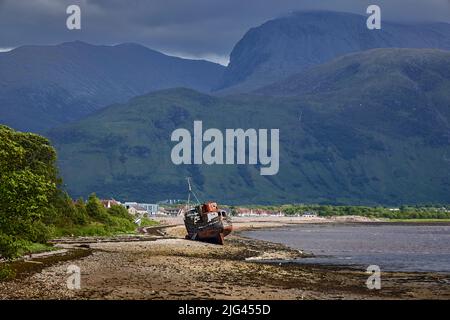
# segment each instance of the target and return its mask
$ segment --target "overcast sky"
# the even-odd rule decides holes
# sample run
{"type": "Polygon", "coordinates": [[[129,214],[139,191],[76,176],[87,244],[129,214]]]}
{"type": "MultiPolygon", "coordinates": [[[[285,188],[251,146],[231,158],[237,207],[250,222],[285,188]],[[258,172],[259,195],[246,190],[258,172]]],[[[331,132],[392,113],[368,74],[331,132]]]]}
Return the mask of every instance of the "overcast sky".
{"type": "Polygon", "coordinates": [[[202,58],[226,64],[233,46],[249,28],[259,25],[272,18],[303,9],[321,9],[352,12],[364,14],[369,3],[381,5],[383,18],[389,20],[439,21],[450,22],[450,0],[267,0],[0,0],[0,51],[26,44],[55,44],[67,41],[80,40],[95,44],[114,44],[126,42],[135,42],[166,53],[183,57],[202,58]],[[82,11],[82,31],[70,31],[66,29],[66,7],[71,4],[78,4],[82,11]]]}

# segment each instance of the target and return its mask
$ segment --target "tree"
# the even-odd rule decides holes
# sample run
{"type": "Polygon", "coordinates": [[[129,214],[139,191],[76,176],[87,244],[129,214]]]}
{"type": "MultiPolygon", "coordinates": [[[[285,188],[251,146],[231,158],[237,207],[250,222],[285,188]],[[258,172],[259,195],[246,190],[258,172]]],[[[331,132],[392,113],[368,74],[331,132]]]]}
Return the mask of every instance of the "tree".
{"type": "Polygon", "coordinates": [[[120,205],[114,205],[110,208],[108,209],[108,213],[113,216],[123,218],[132,221],[133,219],[133,218],[128,212],[126,208],[120,205]]]}
{"type": "Polygon", "coordinates": [[[83,225],[87,224],[89,220],[89,216],[87,212],[86,206],[84,201],[83,198],[80,198],[76,201],[75,206],[75,207],[77,219],[76,223],[83,225]]]}
{"type": "Polygon", "coordinates": [[[47,139],[35,134],[17,132],[5,126],[0,125],[0,232],[4,241],[0,249],[0,255],[7,256],[12,255],[6,244],[11,243],[18,239],[28,240],[32,241],[37,239],[44,241],[47,232],[41,221],[45,215],[57,191],[57,186],[59,182],[56,166],[56,152],[47,139]]]}
{"type": "Polygon", "coordinates": [[[89,197],[86,205],[86,209],[88,214],[93,220],[104,223],[109,223],[110,219],[106,209],[97,197],[95,193],[92,193],[89,197]]]}

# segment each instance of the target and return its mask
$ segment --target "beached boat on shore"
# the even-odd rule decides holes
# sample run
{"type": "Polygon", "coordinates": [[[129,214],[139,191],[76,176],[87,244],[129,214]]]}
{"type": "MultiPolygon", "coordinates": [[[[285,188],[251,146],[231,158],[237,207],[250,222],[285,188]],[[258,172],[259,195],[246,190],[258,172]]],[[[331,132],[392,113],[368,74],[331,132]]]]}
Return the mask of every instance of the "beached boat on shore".
{"type": "Polygon", "coordinates": [[[220,210],[215,202],[209,202],[202,205],[199,205],[189,210],[184,213],[184,220],[187,232],[186,239],[205,241],[223,245],[224,241],[224,237],[231,233],[232,229],[232,224],[231,219],[225,210],[220,210]]]}
{"type": "Polygon", "coordinates": [[[232,225],[231,218],[225,210],[220,210],[216,202],[209,202],[201,204],[196,195],[192,189],[191,183],[189,178],[187,178],[189,193],[186,208],[183,213],[185,226],[187,231],[186,239],[196,240],[220,244],[223,245],[225,236],[231,233],[232,229],[232,225]],[[191,193],[197,201],[197,206],[190,206],[191,193]]]}

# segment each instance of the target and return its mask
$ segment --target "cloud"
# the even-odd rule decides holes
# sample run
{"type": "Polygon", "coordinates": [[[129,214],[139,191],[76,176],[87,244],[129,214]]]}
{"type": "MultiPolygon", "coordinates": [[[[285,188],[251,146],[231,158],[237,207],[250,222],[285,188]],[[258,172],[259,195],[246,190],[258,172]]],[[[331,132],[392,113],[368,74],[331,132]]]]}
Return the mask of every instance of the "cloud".
{"type": "Polygon", "coordinates": [[[180,56],[210,59],[226,63],[230,52],[235,44],[249,28],[256,26],[274,17],[284,15],[293,11],[309,9],[320,9],[342,11],[364,14],[368,5],[376,3],[382,7],[383,18],[390,20],[437,21],[450,22],[450,0],[442,0],[294,0],[75,0],[0,0],[0,47],[15,47],[26,44],[53,44],[67,41],[78,40],[101,44],[114,44],[124,42],[136,42],[167,53],[173,53],[180,56]],[[70,31],[65,28],[66,9],[69,4],[79,4],[82,11],[82,31],[70,31]]]}

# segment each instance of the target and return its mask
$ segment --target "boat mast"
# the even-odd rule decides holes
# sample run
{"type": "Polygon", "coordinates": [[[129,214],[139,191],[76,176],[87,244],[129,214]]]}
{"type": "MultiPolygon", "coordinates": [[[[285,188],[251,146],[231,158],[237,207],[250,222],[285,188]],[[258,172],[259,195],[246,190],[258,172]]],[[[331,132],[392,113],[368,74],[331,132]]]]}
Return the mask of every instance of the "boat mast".
{"type": "Polygon", "coordinates": [[[190,208],[189,207],[190,202],[190,198],[192,190],[190,182],[190,178],[186,178],[188,182],[188,189],[189,187],[188,191],[189,189],[188,195],[188,199],[186,209],[190,208]]]}
{"type": "Polygon", "coordinates": [[[193,195],[195,198],[198,204],[200,204],[200,202],[192,188],[191,184],[190,179],[189,177],[185,178],[187,179],[189,191],[188,196],[187,208],[189,208],[191,194],[193,194],[193,195]]]}

